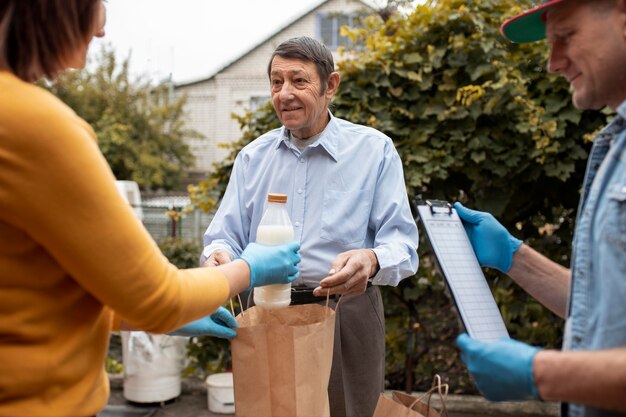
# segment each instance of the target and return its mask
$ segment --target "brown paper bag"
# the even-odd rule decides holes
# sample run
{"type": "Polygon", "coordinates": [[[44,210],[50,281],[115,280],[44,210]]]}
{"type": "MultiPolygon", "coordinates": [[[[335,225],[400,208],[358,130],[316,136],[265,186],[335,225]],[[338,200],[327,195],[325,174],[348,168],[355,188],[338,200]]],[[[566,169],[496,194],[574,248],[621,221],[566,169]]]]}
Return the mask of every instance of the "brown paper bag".
{"type": "Polygon", "coordinates": [[[447,411],[445,406],[445,402],[448,392],[448,384],[442,384],[439,375],[436,375],[431,389],[418,398],[402,392],[397,391],[393,391],[390,398],[387,394],[381,393],[373,417],[438,417],[447,416],[447,411]],[[436,392],[438,392],[442,406],[440,412],[430,405],[431,395],[436,392]]]}
{"type": "Polygon", "coordinates": [[[235,412],[237,417],[326,417],[330,415],[327,389],[331,370],[335,322],[335,312],[330,308],[315,304],[307,304],[272,310],[265,310],[255,306],[238,315],[236,319],[239,325],[238,334],[231,343],[235,401],[235,412]]]}

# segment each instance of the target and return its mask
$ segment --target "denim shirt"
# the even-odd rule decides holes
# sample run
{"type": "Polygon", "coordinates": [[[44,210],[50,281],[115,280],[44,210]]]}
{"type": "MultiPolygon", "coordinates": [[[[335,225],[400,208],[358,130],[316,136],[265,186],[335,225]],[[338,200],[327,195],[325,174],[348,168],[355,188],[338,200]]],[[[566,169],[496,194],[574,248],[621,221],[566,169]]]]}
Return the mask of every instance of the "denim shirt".
{"type": "MultiPolygon", "coordinates": [[[[569,312],[564,339],[563,351],[598,350],[626,346],[626,121],[626,101],[618,109],[618,114],[595,139],[588,162],[578,214],[574,239],[571,269],[572,277],[569,304],[569,312]]],[[[626,416],[626,414],[610,412],[590,407],[570,404],[565,414],[570,417],[613,416],[626,416]]]]}

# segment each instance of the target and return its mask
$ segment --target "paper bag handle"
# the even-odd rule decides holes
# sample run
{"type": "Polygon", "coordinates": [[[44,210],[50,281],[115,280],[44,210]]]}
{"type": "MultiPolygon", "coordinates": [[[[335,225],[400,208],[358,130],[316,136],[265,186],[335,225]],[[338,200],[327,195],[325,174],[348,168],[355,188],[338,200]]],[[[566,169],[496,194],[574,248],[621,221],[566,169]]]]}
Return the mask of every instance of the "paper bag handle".
{"type": "MultiPolygon", "coordinates": [[[[325,318],[326,318],[328,314],[329,302],[330,297],[330,293],[328,290],[326,295],[326,299],[325,308],[326,306],[325,314],[325,318]]],[[[338,300],[335,308],[337,308],[339,303],[339,300],[338,300]]]]}
{"type": "MultiPolygon", "coordinates": [[[[335,306],[335,312],[338,310],[340,302],[344,296],[342,293],[337,300],[335,306]]],[[[326,304],[325,307],[329,308],[329,300],[330,294],[331,293],[327,292],[326,304]]],[[[328,313],[328,310],[326,310],[326,313],[325,318],[328,313]]]]}
{"type": "MultiPolygon", "coordinates": [[[[239,293],[237,293],[237,297],[239,304],[241,308],[241,314],[243,318],[244,312],[243,306],[239,293]]],[[[234,309],[233,300],[231,296],[230,301],[231,312],[233,316],[234,317],[235,317],[235,313],[234,309]]]]}
{"type": "Polygon", "coordinates": [[[432,387],[426,392],[412,403],[409,408],[412,409],[419,402],[427,396],[428,396],[427,404],[428,408],[428,412],[426,417],[429,417],[430,409],[430,401],[432,394],[436,391],[438,391],[439,396],[441,403],[441,416],[448,416],[445,401],[446,401],[449,389],[449,384],[441,384],[441,378],[437,373],[433,380],[432,387]]]}

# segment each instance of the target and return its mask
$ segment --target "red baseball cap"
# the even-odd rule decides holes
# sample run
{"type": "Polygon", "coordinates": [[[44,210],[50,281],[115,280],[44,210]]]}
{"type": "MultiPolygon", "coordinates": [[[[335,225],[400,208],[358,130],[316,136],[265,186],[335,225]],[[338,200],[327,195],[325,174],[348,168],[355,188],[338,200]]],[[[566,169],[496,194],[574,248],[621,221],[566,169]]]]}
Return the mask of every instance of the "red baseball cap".
{"type": "Polygon", "coordinates": [[[550,8],[567,0],[546,0],[543,4],[533,8],[525,12],[506,20],[501,26],[500,30],[503,36],[512,42],[519,43],[527,43],[537,41],[545,38],[545,15],[550,8]]]}

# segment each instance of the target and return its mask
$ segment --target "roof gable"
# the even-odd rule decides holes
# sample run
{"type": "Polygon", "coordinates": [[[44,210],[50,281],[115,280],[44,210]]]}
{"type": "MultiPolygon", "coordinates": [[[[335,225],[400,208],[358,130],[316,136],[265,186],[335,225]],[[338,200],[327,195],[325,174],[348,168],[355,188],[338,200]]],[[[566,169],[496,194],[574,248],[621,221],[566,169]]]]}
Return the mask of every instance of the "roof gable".
{"type": "MultiPolygon", "coordinates": [[[[178,83],[174,85],[174,89],[189,87],[197,84],[204,83],[213,79],[218,75],[237,64],[276,37],[289,28],[297,24],[323,8],[324,6],[338,0],[323,0],[301,16],[283,26],[252,47],[237,58],[226,64],[207,77],[186,82],[178,83]]],[[[359,3],[366,8],[373,10],[374,6],[370,4],[365,0],[352,0],[356,3],[359,3]]]]}

